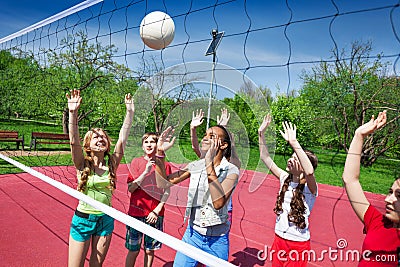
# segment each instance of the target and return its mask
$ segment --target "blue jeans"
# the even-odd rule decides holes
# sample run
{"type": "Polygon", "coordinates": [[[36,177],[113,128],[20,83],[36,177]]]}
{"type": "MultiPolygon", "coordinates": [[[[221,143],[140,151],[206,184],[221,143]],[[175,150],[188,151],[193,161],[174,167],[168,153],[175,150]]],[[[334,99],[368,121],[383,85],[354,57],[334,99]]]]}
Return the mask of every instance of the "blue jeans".
{"type": "MultiPolygon", "coordinates": [[[[224,260],[228,261],[229,251],[229,233],[222,236],[206,236],[202,235],[197,232],[192,228],[188,226],[182,239],[185,242],[206,252],[224,260]]],[[[182,253],[177,252],[175,257],[173,267],[195,267],[198,262],[182,253]]]]}

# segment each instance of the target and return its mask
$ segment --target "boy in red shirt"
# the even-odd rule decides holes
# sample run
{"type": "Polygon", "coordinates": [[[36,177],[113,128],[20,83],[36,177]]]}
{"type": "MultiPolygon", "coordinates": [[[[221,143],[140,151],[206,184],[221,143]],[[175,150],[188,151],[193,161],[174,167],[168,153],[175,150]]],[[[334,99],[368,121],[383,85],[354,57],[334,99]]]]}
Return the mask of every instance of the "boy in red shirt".
{"type": "MultiPolygon", "coordinates": [[[[144,156],[133,159],[130,165],[130,170],[127,181],[128,185],[128,190],[131,194],[128,214],[143,222],[152,226],[163,232],[164,205],[169,195],[169,189],[158,188],[156,184],[155,173],[155,156],[157,148],[158,134],[150,132],[143,135],[142,140],[142,148],[145,153],[144,156]]],[[[127,226],[126,240],[125,247],[129,250],[126,259],[126,266],[134,266],[141,247],[142,241],[144,238],[144,248],[145,252],[144,261],[144,266],[152,266],[155,250],[161,249],[161,243],[129,226],[127,226]]],[[[171,165],[165,161],[165,167],[167,174],[171,174],[171,165]]],[[[168,145],[167,149],[173,145],[174,139],[168,145]]]]}

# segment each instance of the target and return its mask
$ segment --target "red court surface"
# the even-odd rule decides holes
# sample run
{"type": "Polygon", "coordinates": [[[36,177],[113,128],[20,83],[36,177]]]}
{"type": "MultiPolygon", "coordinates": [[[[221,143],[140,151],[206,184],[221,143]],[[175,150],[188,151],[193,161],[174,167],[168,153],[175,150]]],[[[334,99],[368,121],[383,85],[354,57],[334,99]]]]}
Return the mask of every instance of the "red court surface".
{"type": "MultiPolygon", "coordinates": [[[[68,240],[70,222],[77,204],[77,200],[28,173],[0,175],[0,237],[0,266],[67,266],[68,240]]],[[[273,241],[275,216],[273,210],[279,185],[277,179],[269,176],[265,179],[266,174],[245,171],[233,196],[233,223],[230,235],[230,262],[239,266],[271,266],[270,262],[261,251],[267,251],[273,241]],[[252,182],[264,180],[261,186],[253,192],[249,192],[249,186],[252,182]]],[[[343,188],[319,184],[319,196],[311,214],[311,245],[316,254],[316,259],[310,262],[308,266],[357,266],[357,262],[348,254],[352,251],[360,252],[363,238],[362,225],[353,212],[343,188]],[[339,239],[342,249],[337,250],[339,239]]],[[[165,232],[180,239],[184,231],[183,218],[184,209],[180,206],[185,203],[186,192],[184,185],[173,189],[166,208],[165,221],[165,232]]],[[[124,246],[125,238],[125,225],[116,221],[112,242],[104,266],[124,266],[125,256],[127,251],[124,246]]],[[[129,197],[125,183],[128,171],[124,164],[118,171],[118,185],[113,205],[116,209],[126,212],[129,202],[129,197]]],[[[74,167],[42,167],[37,170],[52,178],[74,187],[75,171],[74,167]]],[[[154,266],[172,266],[175,251],[164,245],[161,250],[157,251],[154,266]]],[[[371,203],[383,211],[384,199],[383,195],[368,194],[371,203]]],[[[138,257],[137,266],[143,266],[143,250],[138,257]]],[[[85,266],[89,266],[87,260],[85,266]]]]}

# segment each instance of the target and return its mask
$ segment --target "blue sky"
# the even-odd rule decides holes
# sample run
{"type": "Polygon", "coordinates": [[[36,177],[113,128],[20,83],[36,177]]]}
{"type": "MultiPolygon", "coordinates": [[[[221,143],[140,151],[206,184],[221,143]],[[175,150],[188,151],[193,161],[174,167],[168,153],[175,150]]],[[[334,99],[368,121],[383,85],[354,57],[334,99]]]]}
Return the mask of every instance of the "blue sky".
{"type": "MultiPolygon", "coordinates": [[[[301,86],[300,73],[311,69],[312,64],[300,64],[295,62],[309,62],[329,59],[331,49],[335,46],[329,31],[331,21],[332,36],[339,49],[350,48],[352,41],[371,41],[374,49],[373,54],[396,55],[400,54],[400,41],[396,38],[394,31],[400,36],[400,6],[393,10],[393,30],[390,18],[391,6],[400,2],[388,0],[358,0],[350,1],[342,0],[334,1],[326,0],[288,1],[290,9],[286,6],[286,1],[246,1],[240,0],[210,1],[206,0],[180,1],[171,0],[159,1],[129,1],[105,0],[103,4],[98,4],[67,19],[69,23],[80,20],[84,20],[102,10],[103,15],[100,19],[100,27],[97,20],[93,19],[85,25],[86,30],[92,34],[114,32],[100,40],[104,42],[111,42],[118,47],[123,60],[132,68],[137,67],[138,57],[137,53],[141,51],[146,55],[153,55],[161,58],[166,67],[185,62],[200,61],[211,61],[213,57],[205,57],[204,54],[210,42],[210,32],[214,27],[226,32],[217,52],[217,62],[230,66],[243,72],[258,86],[267,86],[274,92],[284,92],[288,89],[297,89],[301,86]],[[164,51],[152,51],[144,47],[138,35],[138,25],[145,14],[156,10],[167,12],[174,20],[176,29],[174,42],[164,51]],[[337,6],[339,13],[344,14],[333,19],[336,9],[333,3],[337,6]],[[291,16],[292,23],[286,29],[286,38],[284,25],[289,22],[291,16]],[[289,73],[286,65],[290,61],[289,73]],[[217,3],[216,8],[211,7],[217,3]]],[[[30,1],[2,1],[0,12],[0,38],[5,37],[81,2],[77,0],[49,1],[42,0],[30,1]]],[[[387,61],[394,62],[397,57],[389,57],[387,61]]]]}

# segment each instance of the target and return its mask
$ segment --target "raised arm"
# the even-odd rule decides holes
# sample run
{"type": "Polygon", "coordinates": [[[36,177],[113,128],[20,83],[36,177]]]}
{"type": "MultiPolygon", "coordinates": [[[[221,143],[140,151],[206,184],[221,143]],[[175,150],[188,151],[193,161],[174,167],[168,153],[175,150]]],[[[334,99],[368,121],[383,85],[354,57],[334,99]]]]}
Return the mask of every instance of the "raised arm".
{"type": "Polygon", "coordinates": [[[229,161],[234,165],[240,170],[241,166],[241,161],[236,151],[236,148],[234,138],[234,134],[229,131],[228,130],[229,137],[230,135],[231,145],[231,156],[229,161]]]}
{"type": "Polygon", "coordinates": [[[220,147],[222,143],[221,139],[216,139],[214,138],[210,140],[211,144],[210,147],[205,156],[205,163],[208,180],[209,189],[213,204],[213,207],[217,210],[221,209],[226,203],[229,199],[237,182],[238,178],[238,174],[234,173],[228,174],[226,178],[220,183],[218,179],[213,161],[217,152],[218,147],[220,147]]]}
{"type": "Polygon", "coordinates": [[[258,130],[260,158],[275,177],[279,178],[283,170],[277,166],[271,157],[268,150],[265,139],[265,132],[267,128],[268,128],[270,124],[272,119],[270,114],[268,114],[264,117],[263,121],[258,130]]]}
{"type": "Polygon", "coordinates": [[[221,109],[221,117],[217,115],[217,124],[223,126],[223,127],[227,127],[230,117],[230,115],[227,109],[226,108],[222,108],[224,109],[221,109]]]}
{"type": "Polygon", "coordinates": [[[384,111],[379,113],[379,114],[376,120],[373,115],[371,120],[361,126],[356,130],[352,141],[349,148],[345,163],[343,174],[343,180],[346,191],[351,204],[354,211],[361,221],[364,221],[364,216],[370,204],[365,195],[359,180],[360,170],[360,162],[362,151],[363,142],[365,137],[379,129],[386,123],[386,111],[384,111]]]}
{"type": "Polygon", "coordinates": [[[116,166],[118,166],[123,157],[125,148],[129,135],[133,120],[134,112],[134,104],[132,96],[128,93],[125,97],[126,113],[124,121],[119,134],[119,138],[115,146],[113,155],[112,156],[116,164],[116,166]]]}
{"type": "Polygon", "coordinates": [[[229,160],[232,164],[234,164],[240,171],[241,165],[241,161],[236,151],[236,149],[234,141],[234,135],[227,129],[228,127],[228,123],[230,119],[230,114],[226,108],[222,108],[224,109],[221,109],[221,116],[217,116],[217,124],[221,126],[225,127],[229,135],[229,137],[231,141],[231,156],[229,160]]]}
{"type": "Polygon", "coordinates": [[[298,158],[305,175],[306,180],[308,188],[309,188],[311,193],[316,194],[317,192],[317,185],[314,173],[314,169],[310,160],[298,141],[296,135],[296,126],[290,122],[283,122],[284,132],[280,131],[282,136],[290,145],[292,147],[298,158]]]}
{"type": "Polygon", "coordinates": [[[79,90],[74,89],[70,91],[70,94],[66,93],[66,98],[68,99],[69,119],[69,134],[71,151],[72,159],[74,165],[78,170],[82,170],[84,166],[84,156],[82,148],[80,143],[80,139],[78,125],[78,111],[82,101],[79,90]]]}
{"type": "Polygon", "coordinates": [[[190,133],[192,148],[198,157],[201,157],[201,153],[200,149],[197,135],[196,130],[196,128],[202,124],[203,120],[204,113],[201,108],[200,110],[196,110],[196,114],[193,110],[192,116],[192,120],[190,126],[190,133]]]}
{"type": "Polygon", "coordinates": [[[166,148],[170,148],[175,140],[175,137],[172,137],[173,131],[172,127],[168,127],[167,129],[162,132],[158,139],[157,145],[155,172],[157,187],[162,188],[168,188],[175,184],[176,184],[190,177],[190,173],[186,170],[179,170],[169,175],[166,174],[165,165],[165,154],[166,148]]]}

